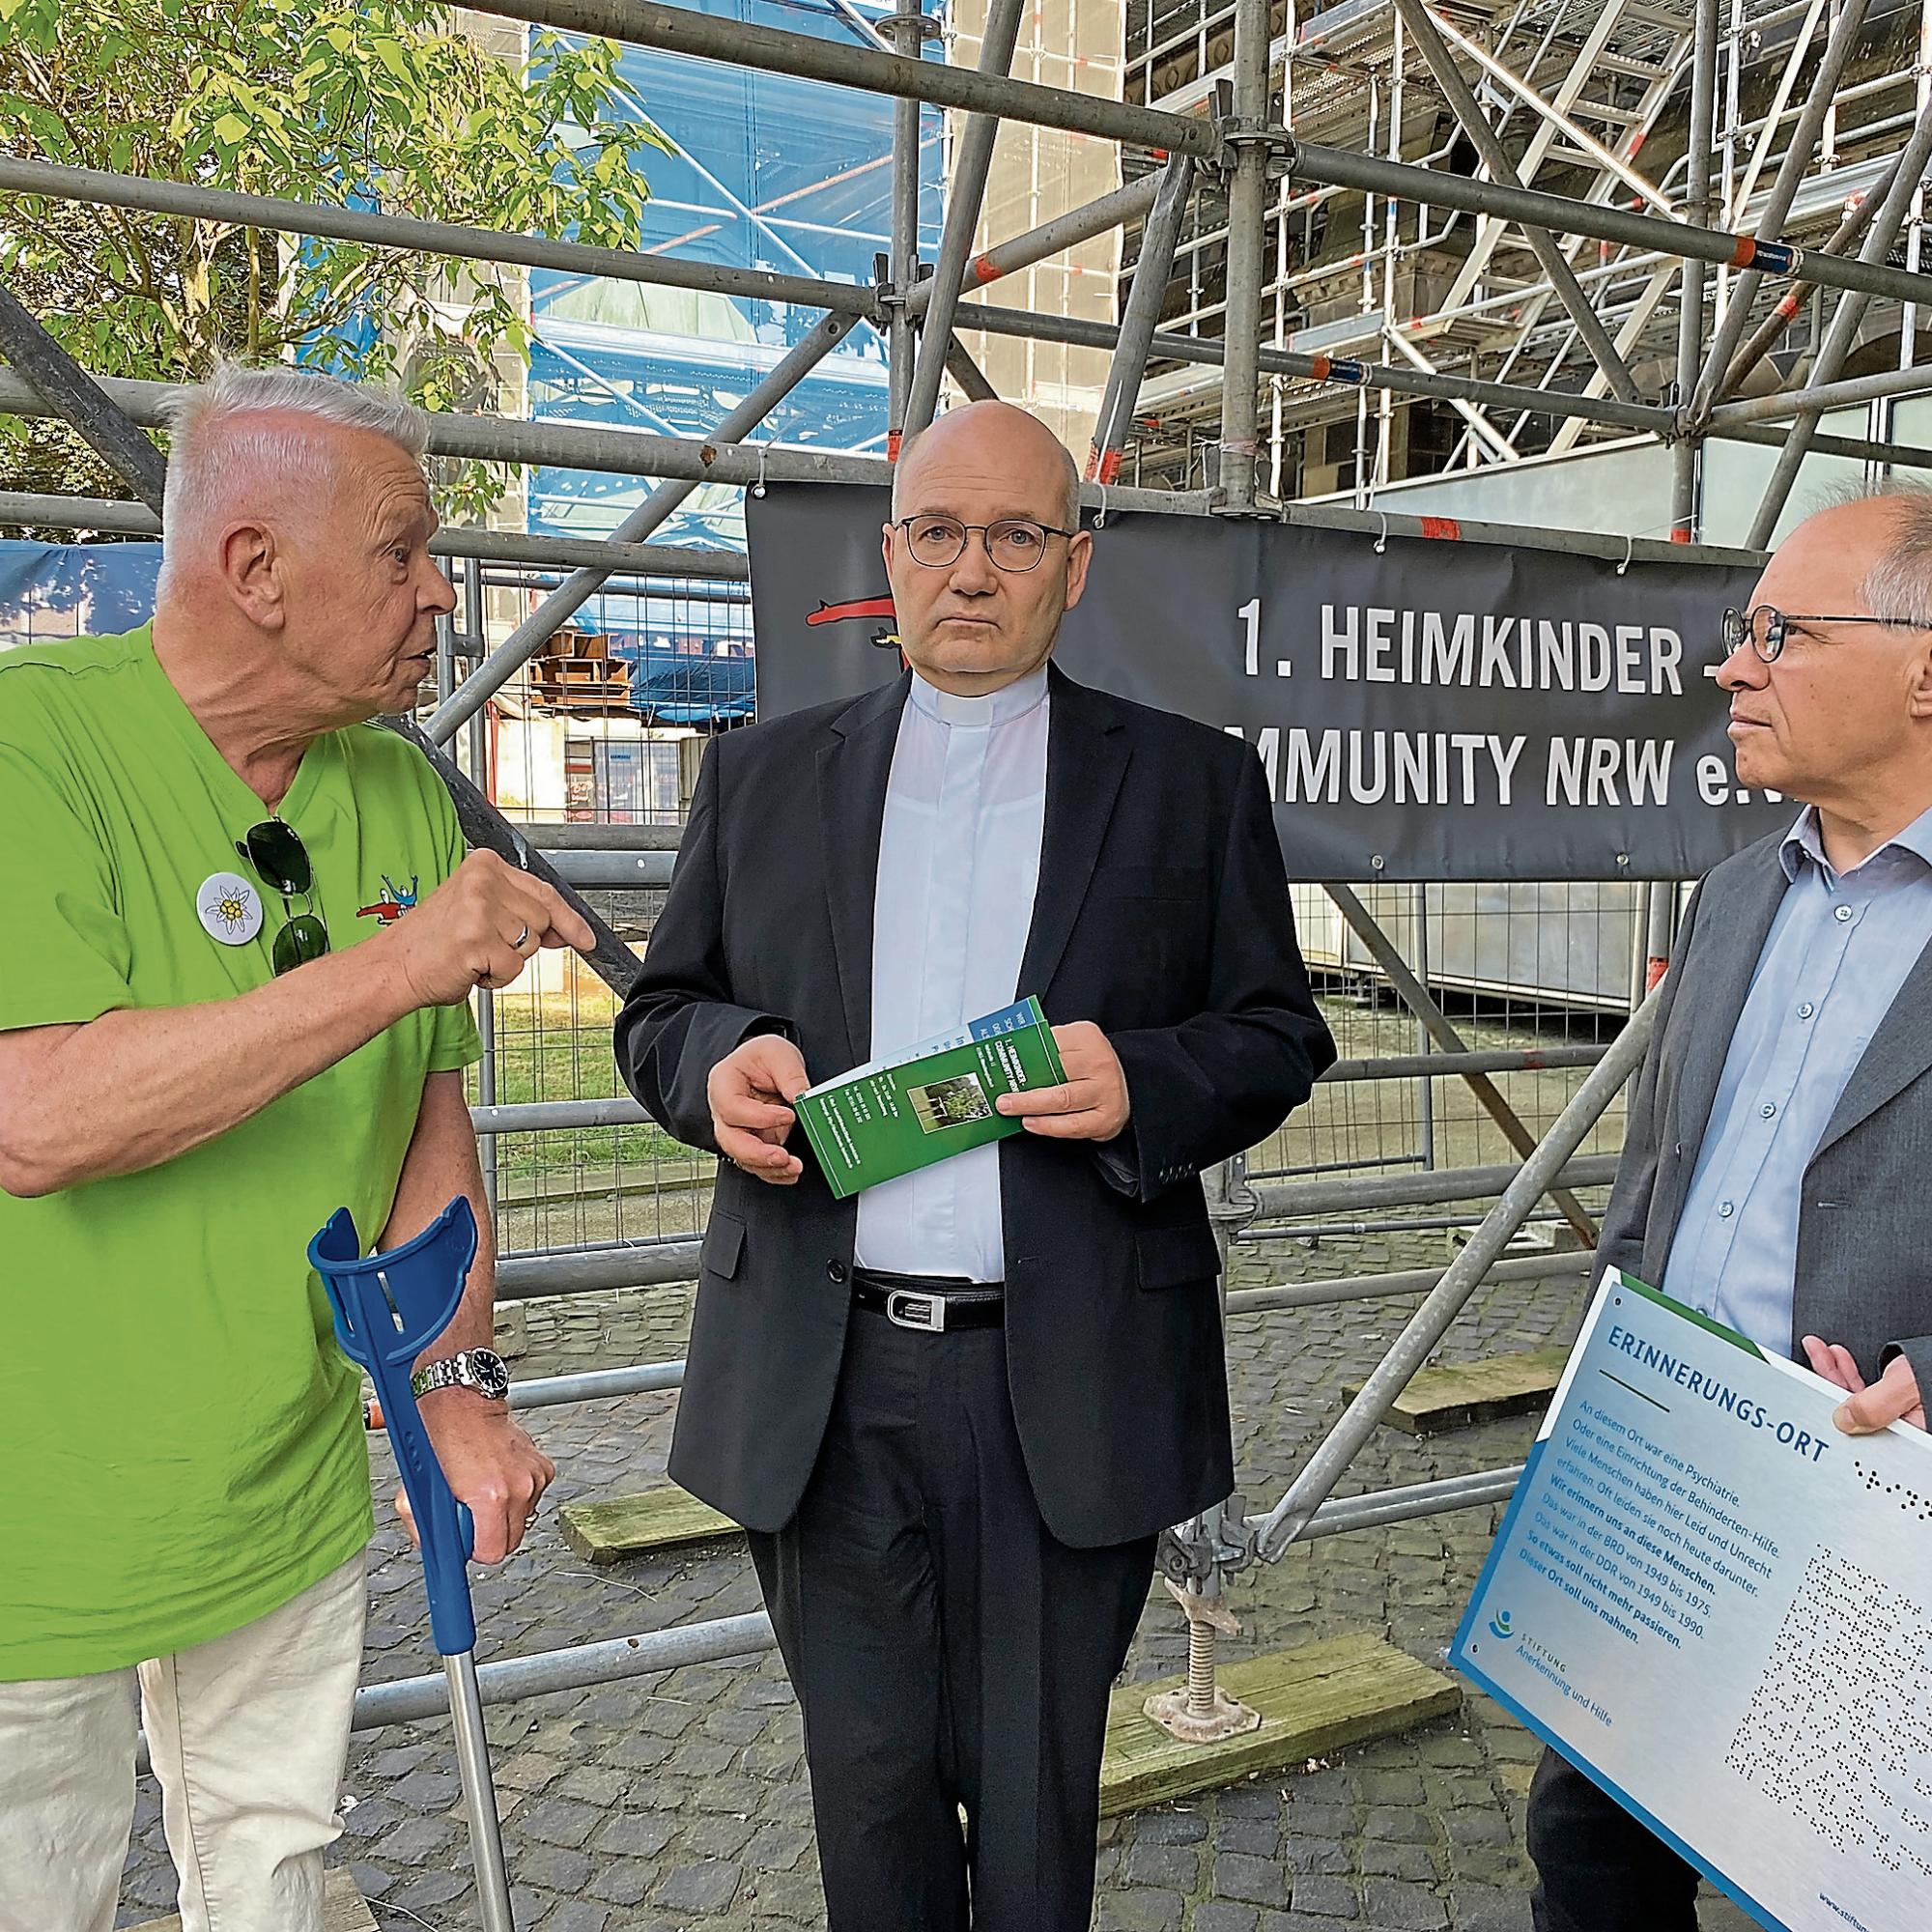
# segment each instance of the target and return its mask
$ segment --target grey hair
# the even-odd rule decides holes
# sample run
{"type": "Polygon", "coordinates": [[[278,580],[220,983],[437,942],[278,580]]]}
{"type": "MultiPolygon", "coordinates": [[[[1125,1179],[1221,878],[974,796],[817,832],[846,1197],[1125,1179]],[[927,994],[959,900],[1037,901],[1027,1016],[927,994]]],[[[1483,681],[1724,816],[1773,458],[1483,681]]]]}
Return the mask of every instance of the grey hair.
{"type": "Polygon", "coordinates": [[[256,366],[224,362],[205,382],[179,390],[162,412],[172,435],[162,511],[165,545],[159,588],[164,595],[186,562],[194,538],[221,502],[226,478],[267,472],[284,478],[305,472],[322,481],[327,463],[304,425],[319,422],[374,432],[420,463],[428,446],[429,421],[425,413],[392,391],[285,365],[256,366]],[[238,418],[264,418],[238,427],[238,418]]]}
{"type": "MultiPolygon", "coordinates": [[[[1063,526],[1071,529],[1078,529],[1082,479],[1079,466],[1075,458],[1056,434],[1052,437],[1064,466],[1063,508],[1060,514],[1063,526]]],[[[906,458],[922,439],[945,417],[941,416],[925,429],[905,438],[901,444],[895,468],[892,489],[893,517],[896,520],[900,513],[899,479],[903,472],[906,458]]]]}
{"type": "Polygon", "coordinates": [[[1892,479],[1877,487],[1857,483],[1824,493],[1820,507],[1844,507],[1866,502],[1883,502],[1896,507],[1876,557],[1861,583],[1860,592],[1867,612],[1918,629],[1932,629],[1932,487],[1892,479]]]}

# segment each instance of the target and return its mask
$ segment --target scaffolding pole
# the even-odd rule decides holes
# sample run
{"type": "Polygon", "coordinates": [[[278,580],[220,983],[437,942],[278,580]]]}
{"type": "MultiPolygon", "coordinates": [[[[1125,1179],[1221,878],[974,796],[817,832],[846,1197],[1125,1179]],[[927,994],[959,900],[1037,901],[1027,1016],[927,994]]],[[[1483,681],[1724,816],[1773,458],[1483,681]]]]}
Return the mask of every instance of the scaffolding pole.
{"type": "MultiPolygon", "coordinates": [[[[1932,449],[1880,440],[1818,434],[1812,439],[1811,448],[1814,453],[1843,457],[1856,462],[1918,469],[1932,468],[1932,449]]],[[[1782,448],[1786,440],[1786,431],[1751,423],[1728,423],[1707,426],[1703,433],[1707,439],[1782,448]]],[[[1932,371],[1919,370],[1927,379],[1921,386],[1932,389],[1932,371]]]]}
{"type": "MultiPolygon", "coordinates": [[[[1208,121],[940,64],[916,61],[662,4],[664,0],[491,0],[474,11],[760,71],[785,73],[1105,138],[1166,155],[1182,153],[1218,165],[1228,145],[1224,128],[1208,121]]],[[[1517,188],[1348,149],[1290,140],[1282,129],[1265,129],[1264,144],[1278,152],[1289,177],[1325,186],[1395,197],[1643,249],[1792,275],[1802,265],[1814,283],[1909,301],[1932,300],[1932,277],[1863,259],[1804,258],[1790,246],[1528,188],[1517,188]]]]}
{"type": "Polygon", "coordinates": [[[1219,486],[1222,509],[1234,515],[1253,511],[1257,491],[1259,393],[1263,294],[1265,281],[1264,231],[1270,149],[1278,139],[1286,146],[1287,135],[1269,128],[1270,23],[1268,0],[1237,0],[1235,10],[1233,112],[1217,130],[1234,156],[1228,178],[1229,227],[1226,242],[1226,303],[1223,335],[1225,353],[1219,444],[1219,486]]]}
{"type": "MultiPolygon", "coordinates": [[[[1808,282],[1801,277],[1786,291],[1733,359],[1718,393],[1719,401],[1735,395],[1801,311],[1808,282]]],[[[1840,254],[1861,236],[1880,206],[1904,160],[1903,151],[1891,160],[1880,182],[1856,199],[1833,233],[1816,253],[1834,256],[1840,254]]]]}
{"type": "MultiPolygon", "coordinates": [[[[1427,370],[1260,346],[1256,357],[1259,374],[1280,374],[1305,382],[1365,387],[1451,402],[1468,402],[1559,417],[1578,417],[1607,426],[1660,432],[1670,427],[1671,412],[1657,406],[1482,381],[1427,370]]],[[[968,302],[958,312],[959,323],[992,332],[1105,349],[1117,347],[1120,330],[1112,325],[968,302]]],[[[1150,357],[1209,367],[1224,366],[1227,356],[1225,340],[1156,331],[1150,344],[1150,357]]]]}
{"type": "MultiPolygon", "coordinates": [[[[1708,228],[1710,220],[1712,154],[1715,118],[1719,0],[1696,0],[1684,215],[1689,224],[1708,228]]],[[[1702,334],[1707,264],[1687,259],[1681,268],[1675,399],[1680,409],[1689,403],[1696,385],[1702,334]]],[[[1696,536],[1699,440],[1686,435],[1672,446],[1672,540],[1689,544],[1696,536]]]]}
{"type": "MultiPolygon", "coordinates": [[[[356,238],[384,245],[406,245],[415,225],[402,217],[322,208],[0,157],[0,185],[18,178],[24,189],[113,206],[165,206],[203,215],[247,225],[256,218],[286,233],[327,235],[338,232],[335,213],[355,215],[356,238]]],[[[1430,371],[1268,348],[1258,356],[1261,371],[1309,382],[1389,389],[1402,394],[1668,434],[1673,412],[1652,406],[1446,375],[1430,371]]],[[[1155,173],[975,256],[969,273],[977,289],[1148,212],[1161,179],[1155,173]]],[[[967,303],[958,310],[957,324],[991,333],[1112,350],[1119,334],[1111,326],[967,303]]],[[[790,277],[799,299],[855,314],[876,315],[880,303],[872,291],[790,277]]],[[[1926,451],[1841,438],[1814,440],[1813,448],[1858,460],[1932,466],[1926,451]]],[[[1224,362],[1223,344],[1211,338],[1156,333],[1150,350],[1157,357],[1212,367],[1224,362]]],[[[689,287],[712,272],[706,266],[624,254],[631,278],[689,287]]],[[[693,467],[650,471],[648,463],[611,462],[592,454],[557,459],[571,466],[739,482],[752,479],[693,467]]],[[[525,240],[432,224],[451,253],[495,260],[499,252],[485,243],[525,240]],[[471,238],[460,251],[454,244],[458,235],[471,238]]],[[[889,469],[875,460],[852,458],[854,464],[875,463],[875,471],[830,470],[815,458],[811,480],[888,480],[889,469]]],[[[743,271],[719,268],[719,289],[782,300],[783,291],[738,286],[743,271]]],[[[906,312],[917,319],[929,301],[931,283],[921,283],[906,298],[906,312]]],[[[773,480],[799,480],[800,473],[774,457],[773,480]]],[[[1425,186],[1454,180],[1418,167],[1409,170],[1425,186]]],[[[1815,282],[1818,256],[1805,257],[1797,272],[1815,282]]],[[[1719,428],[1714,434],[1740,440],[1765,440],[1719,428]]]]}
{"type": "MultiPolygon", "coordinates": [[[[770,481],[883,484],[891,481],[891,465],[882,459],[790,446],[761,448],[570,422],[539,421],[495,415],[430,412],[429,454],[547,467],[582,469],[633,476],[656,476],[748,486],[766,476],[770,481]]],[[[162,425],[164,411],[186,385],[135,379],[100,378],[98,384],[123,413],[145,428],[162,425]]],[[[0,412],[31,417],[58,417],[61,412],[43,404],[32,386],[12,373],[0,372],[0,412]]]]}
{"type": "Polygon", "coordinates": [[[1896,397],[1920,394],[1932,388],[1932,364],[1885,370],[1866,375],[1738,401],[1719,406],[1714,416],[1714,430],[1784,418],[1808,410],[1827,412],[1896,397]]]}
{"type": "MultiPolygon", "coordinates": [[[[953,318],[980,217],[1000,124],[996,115],[969,115],[956,148],[938,261],[927,290],[923,325],[901,420],[905,434],[916,434],[929,425],[935,412],[951,345],[953,318]]],[[[978,71],[1004,77],[1010,71],[1026,0],[991,0],[982,36],[978,71]]],[[[910,343],[895,344],[895,358],[908,350],[910,343]]]]}
{"type": "MultiPolygon", "coordinates": [[[[476,1671],[481,1704],[487,1708],[526,1698],[628,1681],[692,1664],[741,1660],[777,1648],[769,1614],[755,1612],[481,1664],[476,1671]]],[[[1324,1503],[1301,1531],[1302,1540],[1344,1534],[1457,1510],[1491,1506],[1509,1497],[1521,1474],[1521,1464],[1348,1496],[1324,1503]]],[[[417,1723],[447,1715],[447,1679],[440,1673],[362,1688],[355,1697],[351,1730],[359,1733],[397,1723],[417,1723]]]]}
{"type": "Polygon", "coordinates": [[[1370,154],[1301,143],[1291,159],[1290,172],[1297,178],[1358,191],[1400,195],[1475,214],[1497,213],[1520,224],[1657,252],[1677,259],[1694,258],[1735,267],[1760,260],[1770,272],[1804,274],[1820,285],[1921,302],[1932,298],[1932,278],[1862,259],[1841,261],[1719,230],[1705,230],[1607,206],[1577,202],[1536,189],[1512,190],[1495,184],[1384,159],[1370,154]]]}
{"type": "Polygon", "coordinates": [[[969,401],[993,400],[998,399],[998,390],[955,332],[948,331],[945,362],[946,370],[969,401]]]}
{"type": "MultiPolygon", "coordinates": [[[[1775,240],[1787,217],[1818,142],[1828,113],[1864,18],[1868,0],[1847,0],[1831,33],[1810,90],[1754,231],[1757,242],[1775,240]]],[[[1706,417],[1747,324],[1752,301],[1763,278],[1761,271],[1747,266],[1734,283],[1690,405],[1693,417],[1706,417]]]]}
{"type": "MultiPolygon", "coordinates": [[[[1803,407],[1778,457],[1750,528],[1752,546],[1767,548],[1814,438],[1833,384],[1854,346],[1870,297],[1857,291],[1840,298],[1814,361],[1803,407]]],[[[1883,261],[1895,241],[1918,190],[1928,159],[1932,159],[1932,111],[1920,116],[1882,204],[1861,244],[1861,260],[1883,261]]],[[[1932,386],[1932,369],[1890,371],[1901,378],[1920,377],[1920,387],[1932,386]]]]}
{"type": "Polygon", "coordinates": [[[0,190],[235,226],[344,241],[458,260],[480,261],[776,302],[819,307],[869,318],[877,315],[875,293],[867,286],[681,259],[660,253],[558,241],[354,208],[295,201],[0,155],[0,190]]]}
{"type": "MultiPolygon", "coordinates": [[[[872,50],[650,0],[491,0],[460,9],[691,57],[835,84],[1071,132],[1089,133],[1136,147],[1214,158],[1220,146],[1218,132],[1206,122],[1112,99],[872,50]]],[[[454,13],[458,0],[444,0],[454,13]]]]}
{"type": "MultiPolygon", "coordinates": [[[[1158,171],[1054,217],[1031,230],[995,244],[972,258],[965,278],[975,288],[985,286],[1124,224],[1147,216],[1158,193],[1161,178],[1158,171]]],[[[913,291],[909,305],[912,316],[922,318],[932,296],[932,284],[923,282],[913,291]]]]}
{"type": "MultiPolygon", "coordinates": [[[[921,104],[917,97],[899,97],[893,111],[890,233],[888,273],[891,294],[887,311],[889,404],[888,456],[896,461],[913,373],[911,324],[907,304],[918,278],[921,104]]],[[[902,10],[884,22],[883,30],[896,56],[923,66],[922,47],[932,26],[916,0],[902,0],[902,10]]]]}
{"type": "MultiPolygon", "coordinates": [[[[591,246],[325,204],[280,200],[234,191],[0,156],[0,190],[315,238],[350,240],[379,247],[414,250],[459,260],[489,261],[844,312],[877,323],[882,306],[872,287],[693,261],[658,253],[591,246]]],[[[968,270],[973,286],[984,286],[1147,213],[1159,184],[1156,173],[1062,213],[974,256],[968,270]]],[[[930,282],[916,284],[906,297],[907,313],[916,320],[923,314],[932,293],[930,282]]]]}
{"type": "Polygon", "coordinates": [[[1118,476],[1120,454],[1130,427],[1173,263],[1176,246],[1192,189],[1194,164],[1187,156],[1175,156],[1161,173],[1159,191],[1143,232],[1140,253],[1122,312],[1086,467],[1087,477],[1111,486],[1118,476]]]}
{"type": "MultiPolygon", "coordinates": [[[[614,573],[611,568],[594,566],[580,568],[545,597],[539,608],[519,623],[504,643],[462,682],[427,722],[427,734],[436,744],[447,744],[464,723],[476,714],[614,573]]],[[[818,364],[856,323],[852,316],[829,313],[818,322],[721,422],[715,434],[720,442],[741,442],[818,364]]],[[[697,481],[686,479],[662,482],[611,533],[615,542],[640,544],[694,494],[697,481]]]]}
{"type": "MultiPolygon", "coordinates": [[[[468,526],[441,526],[427,546],[434,556],[539,567],[588,565],[649,578],[748,583],[749,564],[743,553],[554,536],[468,526]]],[[[151,537],[161,535],[160,518],[143,504],[112,499],[0,491],[0,527],[44,527],[151,537]]]]}
{"type": "MultiPolygon", "coordinates": [[[[1263,347],[1257,355],[1260,371],[1325,384],[1380,389],[1460,405],[1467,403],[1665,436],[1676,427],[1676,412],[1661,406],[1478,380],[1435,371],[1263,347]]],[[[965,302],[958,313],[961,323],[989,332],[1111,350],[1119,343],[1119,330],[1114,325],[1046,316],[998,306],[965,302]]],[[[1819,451],[1862,460],[1932,467],[1932,449],[1838,436],[1813,443],[1819,451]]],[[[1156,331],[1150,344],[1150,358],[1218,368],[1226,358],[1221,340],[1156,331]]],[[[1762,435],[1747,434],[1723,411],[1704,432],[1721,440],[1765,441],[1762,435]]],[[[1895,391],[1905,381],[1896,370],[1889,376],[1895,391]]]]}
{"type": "MultiPolygon", "coordinates": [[[[672,477],[744,487],[763,481],[890,485],[893,466],[885,460],[791,445],[728,444],[581,424],[431,412],[428,453],[497,462],[597,470],[631,476],[672,477]]],[[[100,380],[99,386],[128,419],[145,426],[158,425],[167,403],[182,392],[181,384],[117,378],[100,380]]],[[[1164,514],[1204,514],[1208,506],[1206,494],[1122,488],[1107,493],[1110,507],[1164,514]]],[[[64,418],[18,376],[0,370],[0,412],[33,418],[64,418]]],[[[1083,493],[1083,502],[1098,504],[1101,494],[1092,487],[1083,493]]]]}
{"type": "MultiPolygon", "coordinates": [[[[1605,1055],[1602,1046],[1423,1053],[1336,1062],[1317,1082],[1323,1087],[1428,1078],[1441,1079],[1505,1072],[1560,1070],[1595,1066],[1605,1055]]],[[[472,1123],[479,1133],[505,1134],[648,1124],[650,1118],[635,1099],[612,1097],[511,1103],[470,1109],[472,1123]]],[[[549,843],[561,831],[580,834],[653,832],[673,833],[676,828],[578,825],[560,827],[523,822],[517,828],[554,861],[564,855],[549,843]]]]}

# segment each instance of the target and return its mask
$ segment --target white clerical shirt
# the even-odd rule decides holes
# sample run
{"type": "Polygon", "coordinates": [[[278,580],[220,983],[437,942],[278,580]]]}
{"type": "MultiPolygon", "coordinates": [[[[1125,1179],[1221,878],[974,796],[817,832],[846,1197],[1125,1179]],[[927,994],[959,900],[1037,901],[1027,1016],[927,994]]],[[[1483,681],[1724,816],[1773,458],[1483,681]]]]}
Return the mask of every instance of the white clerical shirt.
{"type": "MultiPolygon", "coordinates": [[[[1044,668],[984,698],[948,696],[914,673],[897,738],[885,806],[875,892],[870,1059],[888,1058],[1038,990],[1017,985],[1035,902],[1043,832],[1049,712],[1048,674],[1044,668]]],[[[998,1283],[1005,1278],[999,1149],[995,1144],[964,1152],[860,1194],[855,1257],[862,1267],[998,1283]]]]}

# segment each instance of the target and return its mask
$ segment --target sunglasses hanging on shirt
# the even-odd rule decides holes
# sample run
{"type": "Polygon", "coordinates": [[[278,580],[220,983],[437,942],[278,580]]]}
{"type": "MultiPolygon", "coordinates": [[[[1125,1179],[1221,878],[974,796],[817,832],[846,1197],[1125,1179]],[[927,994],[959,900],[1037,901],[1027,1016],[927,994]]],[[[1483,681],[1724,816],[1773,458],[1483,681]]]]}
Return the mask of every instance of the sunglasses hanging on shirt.
{"type": "Polygon", "coordinates": [[[278,818],[270,818],[252,827],[235,848],[283,899],[285,922],[273,938],[271,952],[274,973],[278,977],[329,952],[330,944],[325,922],[312,910],[313,873],[308,854],[296,831],[278,818]],[[296,898],[304,901],[298,913],[290,903],[296,898]]]}

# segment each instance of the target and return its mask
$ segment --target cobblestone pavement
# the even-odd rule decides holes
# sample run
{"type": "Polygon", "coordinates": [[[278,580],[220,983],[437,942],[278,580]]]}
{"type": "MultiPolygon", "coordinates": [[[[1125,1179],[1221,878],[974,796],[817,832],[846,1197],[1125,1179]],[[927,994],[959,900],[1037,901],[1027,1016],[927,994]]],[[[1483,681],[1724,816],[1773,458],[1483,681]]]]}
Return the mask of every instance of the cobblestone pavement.
{"type": "MultiPolygon", "coordinates": [[[[797,1708],[774,1655],[500,1707],[489,1719],[521,1932],[786,1932],[822,1925],[797,1708]]],[[[1522,1802],[1538,1747],[1492,1703],[1471,1691],[1460,1717],[1278,1776],[1104,1825],[1095,1925],[1105,1932],[1507,1932],[1529,1925],[1522,1802]]],[[[1244,1626],[1230,1653],[1280,1648],[1347,1630],[1374,1629],[1423,1661],[1438,1663],[1500,1514],[1487,1507],[1315,1543],[1236,1581],[1230,1598],[1244,1626]]],[[[524,1552],[475,1584],[482,1659],[523,1654],[756,1609],[759,1599],[743,1548],[731,1543],[595,1571],[566,1550],[548,1518],[524,1552]]],[[[476,1922],[447,1720],[382,1730],[355,1740],[348,1769],[347,1832],[331,1858],[349,1864],[383,1928],[467,1927],[476,1922]]],[[[1229,1339],[1241,1483],[1252,1509],[1267,1505],[1415,1304],[1408,1298],[1235,1318],[1229,1339]]],[[[675,1397],[664,1395],[538,1411],[532,1425],[561,1468],[554,1500],[621,1493],[662,1479],[675,1397]]],[[[689,1291],[655,1291],[531,1305],[523,1375],[681,1355],[689,1291]]],[[[1440,1357],[1462,1359],[1572,1339],[1582,1308],[1574,1283],[1492,1284],[1451,1332],[1440,1357]]],[[[1384,1429],[1350,1472],[1350,1492],[1518,1462],[1534,1433],[1524,1418],[1421,1441],[1384,1429]]],[[[388,1525],[373,1549],[366,1681],[433,1671],[417,1564],[388,1525]]],[[[1242,1249],[1236,1285],[1369,1272],[1442,1261],[1441,1236],[1407,1235],[1242,1249]]],[[[143,1780],[121,1924],[173,1910],[173,1890],[152,1781],[143,1780]]],[[[1136,1680],[1177,1672],[1184,1661],[1183,1622],[1158,1591],[1128,1663],[1136,1680]]],[[[1747,1924],[1721,1900],[1705,1908],[1706,1932],[1747,1924]]],[[[378,1496],[389,1494],[387,1451],[377,1445],[378,1496]]]]}

